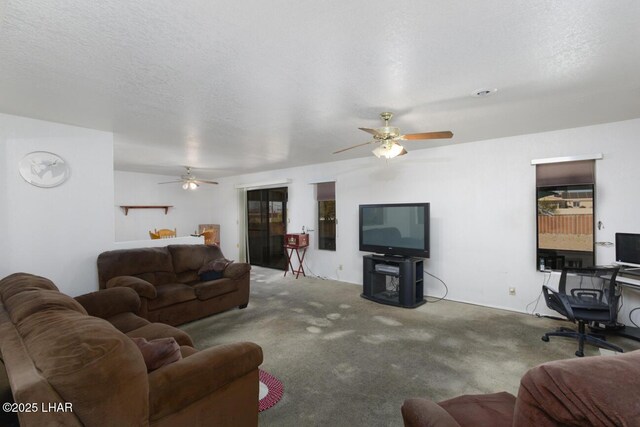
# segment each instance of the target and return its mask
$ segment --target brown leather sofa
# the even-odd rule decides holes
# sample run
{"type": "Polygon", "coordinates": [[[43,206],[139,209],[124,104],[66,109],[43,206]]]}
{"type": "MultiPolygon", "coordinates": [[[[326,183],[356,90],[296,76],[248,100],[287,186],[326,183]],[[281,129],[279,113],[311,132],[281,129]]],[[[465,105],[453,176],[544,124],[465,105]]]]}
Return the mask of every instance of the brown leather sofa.
{"type": "Polygon", "coordinates": [[[251,265],[235,262],[225,268],[222,279],[201,282],[197,272],[208,262],[224,257],[219,247],[214,245],[171,245],[164,247],[115,250],[102,253],[97,257],[99,288],[130,287],[138,293],[142,302],[139,315],[153,322],[160,322],[172,325],[178,325],[230,309],[234,307],[245,308],[249,300],[250,273],[251,265]]]}
{"type": "MultiPolygon", "coordinates": [[[[78,426],[256,426],[258,422],[258,367],[262,361],[262,349],[255,344],[246,342],[218,346],[198,351],[191,346],[191,339],[186,333],[168,325],[153,324],[134,315],[141,302],[133,290],[122,288],[96,292],[73,299],[59,292],[52,282],[44,278],[23,273],[17,273],[0,280],[0,349],[5,371],[0,376],[7,378],[21,427],[51,425],[78,426]],[[159,336],[174,337],[180,345],[181,359],[149,372],[140,350],[130,337],[143,337],[150,340],[159,336]]],[[[0,390],[0,395],[7,399],[6,390],[0,390]]]]}
{"type": "Polygon", "coordinates": [[[503,426],[528,427],[574,426],[578,427],[595,426],[640,426],[640,350],[631,352],[614,356],[597,356],[548,362],[531,369],[522,377],[517,397],[505,392],[483,395],[465,395],[437,403],[423,398],[407,399],[401,409],[405,427],[499,427],[503,426]]]}

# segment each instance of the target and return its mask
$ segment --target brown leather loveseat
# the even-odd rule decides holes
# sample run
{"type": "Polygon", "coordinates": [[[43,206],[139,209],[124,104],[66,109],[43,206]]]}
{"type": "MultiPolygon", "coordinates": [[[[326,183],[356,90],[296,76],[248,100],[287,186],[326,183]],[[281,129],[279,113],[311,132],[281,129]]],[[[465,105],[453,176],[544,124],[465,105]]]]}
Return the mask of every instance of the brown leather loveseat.
{"type": "MultiPolygon", "coordinates": [[[[59,292],[54,284],[47,279],[23,273],[17,273],[0,280],[0,343],[2,376],[8,379],[13,402],[3,401],[5,412],[15,406],[21,427],[52,425],[79,426],[258,426],[258,367],[262,361],[262,350],[257,344],[247,342],[222,345],[199,351],[190,346],[191,340],[187,334],[171,326],[151,323],[134,315],[140,303],[136,292],[125,288],[94,292],[74,299],[59,292]],[[180,346],[174,361],[149,372],[142,353],[131,337],[141,337],[152,341],[160,336],[174,337],[180,346]],[[86,311],[104,318],[89,315],[86,311]]],[[[8,395],[2,390],[3,399],[8,395]]]]}
{"type": "Polygon", "coordinates": [[[160,322],[172,325],[178,325],[230,309],[234,307],[245,308],[249,300],[250,272],[251,266],[245,263],[233,262],[224,269],[223,277],[216,280],[201,281],[198,274],[201,268],[212,261],[224,258],[220,248],[214,245],[170,245],[165,247],[126,249],[109,251],[99,254],[97,262],[100,289],[119,287],[130,287],[138,293],[142,302],[140,315],[153,322],[160,322]]]}

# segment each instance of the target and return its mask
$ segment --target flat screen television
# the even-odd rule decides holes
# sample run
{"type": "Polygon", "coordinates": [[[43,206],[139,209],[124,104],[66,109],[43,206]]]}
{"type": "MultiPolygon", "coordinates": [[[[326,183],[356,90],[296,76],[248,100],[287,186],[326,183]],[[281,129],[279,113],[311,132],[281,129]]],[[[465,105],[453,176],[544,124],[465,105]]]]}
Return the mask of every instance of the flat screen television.
{"type": "Polygon", "coordinates": [[[430,207],[429,203],[405,203],[401,204],[375,204],[359,206],[359,251],[370,252],[393,256],[406,256],[426,258],[430,258],[429,231],[429,217],[430,207]]]}
{"type": "Polygon", "coordinates": [[[616,263],[618,264],[635,267],[640,267],[640,234],[622,233],[615,233],[615,241],[616,263]]]}

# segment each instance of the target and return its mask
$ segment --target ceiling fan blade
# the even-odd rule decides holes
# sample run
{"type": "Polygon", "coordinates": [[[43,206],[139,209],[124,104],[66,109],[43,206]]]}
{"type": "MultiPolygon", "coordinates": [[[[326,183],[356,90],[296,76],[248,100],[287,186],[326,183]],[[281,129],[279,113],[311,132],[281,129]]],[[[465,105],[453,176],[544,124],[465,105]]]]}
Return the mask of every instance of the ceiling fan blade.
{"type": "Polygon", "coordinates": [[[376,141],[367,141],[369,142],[359,144],[349,147],[333,152],[332,154],[335,154],[355,148],[373,143],[378,142],[376,141]]]}
{"type": "Polygon", "coordinates": [[[405,140],[413,140],[436,139],[445,139],[452,138],[453,134],[451,131],[442,131],[438,132],[419,133],[411,134],[406,134],[399,138],[405,140]]]}
{"type": "Polygon", "coordinates": [[[376,129],[366,128],[357,128],[359,129],[366,132],[371,134],[375,136],[379,134],[376,129]]]}
{"type": "Polygon", "coordinates": [[[177,183],[181,183],[185,181],[182,180],[174,180],[176,181],[161,182],[157,184],[164,184],[177,183]]]}
{"type": "Polygon", "coordinates": [[[192,182],[208,184],[219,184],[219,183],[215,181],[212,181],[206,180],[197,179],[192,182]]]}
{"type": "Polygon", "coordinates": [[[400,154],[399,153],[397,157],[404,155],[408,153],[406,150],[406,149],[403,148],[400,154]]]}

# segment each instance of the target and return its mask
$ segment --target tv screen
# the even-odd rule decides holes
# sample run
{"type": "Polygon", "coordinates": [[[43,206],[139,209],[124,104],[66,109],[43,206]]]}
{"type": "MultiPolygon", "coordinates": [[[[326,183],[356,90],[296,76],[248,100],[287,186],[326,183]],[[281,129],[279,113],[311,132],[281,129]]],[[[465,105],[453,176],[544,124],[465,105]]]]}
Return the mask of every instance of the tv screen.
{"type": "Polygon", "coordinates": [[[640,234],[620,233],[615,233],[616,263],[626,265],[637,267],[640,267],[640,234]]]}
{"type": "Polygon", "coordinates": [[[425,258],[429,258],[430,254],[429,241],[429,203],[406,203],[402,204],[391,204],[359,205],[359,251],[399,256],[411,256],[425,258]]]}

